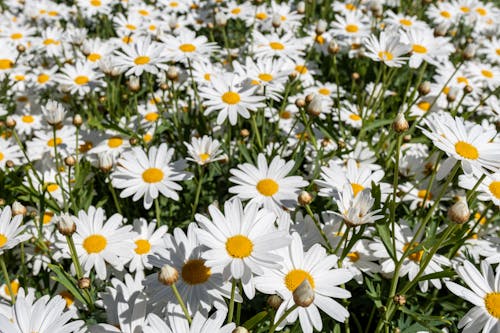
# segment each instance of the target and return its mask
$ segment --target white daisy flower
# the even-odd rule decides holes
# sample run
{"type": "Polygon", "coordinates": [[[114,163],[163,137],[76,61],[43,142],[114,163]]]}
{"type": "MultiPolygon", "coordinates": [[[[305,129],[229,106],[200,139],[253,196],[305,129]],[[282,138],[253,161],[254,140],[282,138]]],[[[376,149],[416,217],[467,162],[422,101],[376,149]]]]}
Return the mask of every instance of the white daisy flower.
{"type": "Polygon", "coordinates": [[[334,255],[327,255],[326,250],[319,244],[313,245],[308,251],[304,252],[301,239],[297,233],[293,233],[291,243],[289,247],[281,249],[276,252],[285,259],[281,268],[267,269],[263,275],[255,278],[256,287],[260,291],[267,294],[277,294],[284,300],[276,312],[274,323],[289,309],[294,306],[293,293],[306,278],[314,291],[314,301],[309,307],[299,307],[292,311],[278,327],[279,329],[299,319],[302,331],[306,333],[312,333],[314,329],[322,332],[323,324],[318,307],[336,321],[343,322],[349,315],[349,311],[332,298],[351,298],[351,292],[337,286],[352,280],[353,274],[346,269],[335,269],[338,258],[334,255]]]}
{"type": "Polygon", "coordinates": [[[258,204],[248,203],[244,210],[239,198],[224,203],[224,214],[213,205],[209,206],[210,219],[200,214],[196,214],[195,218],[200,226],[197,235],[201,244],[206,246],[210,249],[203,253],[202,257],[207,260],[207,265],[212,268],[214,272],[222,272],[225,280],[231,278],[241,280],[245,294],[251,300],[255,295],[254,274],[261,275],[265,273],[266,269],[277,268],[282,258],[272,252],[272,251],[289,245],[290,239],[286,231],[277,231],[274,225],[276,218],[274,214],[265,209],[259,209],[258,204]]]}
{"type": "Polygon", "coordinates": [[[370,211],[373,205],[375,200],[371,195],[371,189],[367,188],[363,189],[359,194],[355,196],[351,184],[345,184],[342,192],[337,192],[334,196],[334,200],[336,203],[340,212],[341,213],[334,213],[343,219],[347,226],[353,227],[368,223],[372,223],[384,217],[383,215],[375,215],[380,212],[380,210],[370,211]]]}
{"type": "Polygon", "coordinates": [[[208,42],[207,36],[196,36],[195,32],[188,29],[180,29],[177,35],[165,35],[160,37],[167,52],[169,59],[176,62],[180,61],[186,64],[188,59],[190,60],[203,61],[209,58],[214,51],[218,49],[217,43],[208,42]]]}
{"type": "Polygon", "coordinates": [[[186,159],[192,161],[200,165],[204,165],[213,162],[224,159],[223,151],[220,148],[220,142],[211,138],[211,137],[205,135],[201,138],[192,137],[191,144],[184,142],[184,144],[188,150],[190,157],[186,159]]]}
{"type": "MultiPolygon", "coordinates": [[[[476,190],[478,194],[477,198],[482,201],[492,201],[496,206],[500,206],[500,170],[492,174],[484,173],[485,178],[479,185],[476,190]]],[[[459,186],[466,189],[472,190],[477,182],[481,176],[472,174],[468,175],[461,175],[459,178],[459,186]]]]}
{"type": "Polygon", "coordinates": [[[139,39],[137,42],[129,44],[123,44],[120,51],[115,52],[116,57],[113,61],[114,65],[118,67],[120,71],[124,71],[126,76],[134,75],[139,77],[144,71],[153,74],[158,74],[160,65],[167,60],[162,54],[164,49],[162,45],[156,42],[152,42],[149,37],[139,39]]]}
{"type": "Polygon", "coordinates": [[[174,182],[189,179],[190,173],[182,171],[187,163],[183,160],[171,163],[174,152],[173,148],[168,149],[167,145],[164,143],[158,147],[154,146],[150,148],[148,154],[140,147],[134,147],[131,151],[124,153],[118,161],[117,169],[112,174],[112,184],[115,188],[124,189],[119,196],[125,198],[133,195],[133,201],[137,201],[144,196],[144,206],[147,210],[152,206],[153,200],[157,198],[161,194],[167,197],[176,200],[180,200],[176,191],[182,190],[181,186],[174,182]]]}
{"type": "Polygon", "coordinates": [[[119,214],[115,214],[105,221],[105,213],[103,209],[90,206],[87,212],[81,210],[78,214],[78,218],[73,217],[76,227],[76,231],[73,237],[77,253],[83,269],[87,276],[92,268],[94,268],[99,279],[104,280],[107,275],[106,263],[110,265],[119,271],[123,270],[123,265],[131,259],[133,255],[135,233],[131,232],[132,225],[121,226],[123,217],[119,214]]]}
{"type": "Polygon", "coordinates": [[[459,276],[467,285],[469,289],[450,281],[445,282],[448,289],[457,296],[475,305],[470,311],[465,314],[458,324],[459,329],[464,329],[464,332],[497,332],[500,328],[500,270],[494,276],[494,271],[485,261],[481,262],[481,273],[470,261],[465,261],[463,266],[459,266],[456,270],[459,276]]]}
{"type": "Polygon", "coordinates": [[[56,74],[55,79],[58,84],[60,89],[64,92],[68,92],[72,94],[78,93],[80,95],[86,94],[100,85],[102,85],[101,78],[104,75],[94,70],[94,65],[88,62],[78,62],[73,65],[67,65],[62,69],[60,74],[56,74]]]}
{"type": "Polygon", "coordinates": [[[257,167],[249,163],[239,164],[237,169],[231,169],[230,172],[233,176],[228,179],[237,185],[229,188],[229,192],[234,194],[242,200],[246,200],[250,199],[250,203],[256,203],[262,205],[267,209],[272,211],[279,215],[283,212],[283,209],[293,210],[297,204],[297,197],[301,188],[307,186],[309,183],[299,176],[287,176],[294,167],[295,161],[286,161],[275,155],[269,166],[263,153],[259,155],[257,161],[257,167]]]}
{"type": "Polygon", "coordinates": [[[31,237],[28,233],[24,234],[23,233],[26,227],[21,225],[23,219],[23,215],[17,215],[13,217],[12,216],[11,206],[7,206],[3,209],[4,210],[0,209],[0,255],[2,255],[5,251],[13,248],[20,243],[25,241],[31,237]]]}
{"type": "Polygon", "coordinates": [[[151,269],[152,265],[149,261],[150,256],[157,252],[161,248],[165,247],[164,238],[168,228],[167,226],[160,226],[156,231],[156,223],[152,222],[148,224],[146,220],[141,218],[134,220],[134,226],[133,231],[137,233],[137,235],[134,239],[135,246],[134,251],[135,253],[132,259],[128,265],[131,272],[138,271],[142,271],[145,269],[151,269]]]}
{"type": "Polygon", "coordinates": [[[304,54],[305,44],[295,37],[291,32],[287,32],[281,36],[274,33],[265,36],[255,29],[253,33],[254,37],[254,42],[253,49],[255,53],[255,57],[259,58],[263,57],[270,58],[276,57],[296,61],[304,54]]]}
{"type": "Polygon", "coordinates": [[[22,151],[20,149],[18,144],[2,138],[0,138],[0,169],[5,171],[5,163],[10,160],[16,165],[21,165],[24,159],[22,151]]]}
{"type": "Polygon", "coordinates": [[[401,43],[398,34],[384,31],[380,33],[379,39],[373,34],[365,40],[366,53],[364,54],[376,62],[380,61],[390,67],[401,67],[405,63],[408,58],[402,56],[410,51],[411,49],[409,45],[401,43]]]}

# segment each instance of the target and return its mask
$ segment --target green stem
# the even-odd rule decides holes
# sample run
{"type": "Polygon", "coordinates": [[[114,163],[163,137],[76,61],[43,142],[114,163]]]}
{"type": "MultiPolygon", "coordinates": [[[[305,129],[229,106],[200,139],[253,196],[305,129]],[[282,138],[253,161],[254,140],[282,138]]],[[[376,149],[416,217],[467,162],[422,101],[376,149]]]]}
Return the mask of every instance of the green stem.
{"type": "Polygon", "coordinates": [[[161,225],[161,211],[160,207],[159,198],[157,197],[158,198],[154,199],[155,207],[155,209],[157,224],[158,229],[161,225]]]}
{"type": "Polygon", "coordinates": [[[263,148],[263,146],[258,128],[256,121],[256,115],[255,113],[251,116],[251,120],[254,133],[256,140],[257,138],[257,143],[261,151],[263,148]]]}
{"type": "Polygon", "coordinates": [[[175,284],[171,284],[172,290],[180,305],[185,316],[188,321],[189,325],[190,323],[191,325],[192,319],[188,311],[186,306],[181,297],[175,284]]]}
{"type": "Polygon", "coordinates": [[[67,235],[66,238],[69,247],[71,258],[75,267],[77,278],[80,279],[83,277],[83,271],[81,267],[75,246],[71,235],[67,235]]]}
{"type": "Polygon", "coordinates": [[[334,253],[333,249],[330,243],[328,238],[321,227],[320,223],[316,218],[313,213],[310,207],[310,205],[306,205],[305,207],[307,212],[313,221],[317,228],[324,241],[326,246],[328,249],[329,253],[334,253]]]}
{"type": "Polygon", "coordinates": [[[111,193],[114,203],[118,213],[123,216],[122,212],[121,207],[119,203],[118,198],[115,191],[114,187],[113,187],[111,179],[109,175],[108,176],[108,183],[109,189],[111,193]]]}
{"type": "Polygon", "coordinates": [[[286,319],[286,317],[294,311],[298,306],[297,304],[294,304],[291,308],[286,311],[278,320],[275,324],[270,327],[269,332],[270,333],[274,333],[276,329],[282,321],[286,319]]]}
{"type": "Polygon", "coordinates": [[[402,141],[402,135],[399,134],[397,138],[396,157],[394,169],[393,184],[393,199],[390,212],[390,222],[392,227],[393,243],[393,253],[396,254],[396,247],[395,224],[395,212],[397,204],[396,203],[397,190],[398,186],[399,174],[399,158],[402,141]]]}
{"type": "Polygon", "coordinates": [[[236,285],[236,281],[233,277],[232,281],[231,294],[231,296],[228,310],[228,314],[227,323],[231,323],[233,319],[234,308],[235,296],[236,285]]]}
{"type": "Polygon", "coordinates": [[[195,200],[193,205],[192,208],[191,220],[193,220],[195,213],[196,213],[199,202],[200,195],[203,182],[204,172],[204,167],[198,165],[198,175],[199,175],[197,187],[196,189],[195,200]]]}
{"type": "Polygon", "coordinates": [[[11,298],[11,302],[13,306],[14,305],[16,301],[16,298],[14,293],[12,289],[11,282],[5,263],[4,258],[4,254],[0,255],[0,264],[9,292],[11,298]]]}

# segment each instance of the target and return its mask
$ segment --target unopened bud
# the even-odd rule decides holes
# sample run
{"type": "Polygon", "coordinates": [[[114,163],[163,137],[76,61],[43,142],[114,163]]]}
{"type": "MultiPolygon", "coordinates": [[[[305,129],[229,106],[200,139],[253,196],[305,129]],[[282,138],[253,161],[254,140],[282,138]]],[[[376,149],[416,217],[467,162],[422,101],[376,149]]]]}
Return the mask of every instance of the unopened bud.
{"type": "Polygon", "coordinates": [[[10,116],[8,116],[5,121],[5,124],[7,128],[14,128],[16,125],[16,121],[10,116]]]}
{"type": "Polygon", "coordinates": [[[137,138],[135,137],[131,137],[129,140],[130,145],[134,146],[138,144],[139,142],[137,138]]]}
{"type": "Polygon", "coordinates": [[[472,93],[473,89],[470,85],[466,85],[463,89],[464,94],[468,94],[472,93]]]}
{"type": "Polygon", "coordinates": [[[421,96],[426,96],[431,90],[431,85],[429,81],[423,81],[418,87],[418,91],[421,96]]]}
{"type": "Polygon", "coordinates": [[[26,51],[26,47],[24,45],[20,44],[19,43],[16,48],[19,53],[24,53],[26,51]]]}
{"type": "Polygon", "coordinates": [[[468,44],[464,50],[462,55],[465,61],[466,60],[470,60],[474,58],[477,47],[476,45],[472,44],[468,44]]]}
{"type": "Polygon", "coordinates": [[[310,116],[317,116],[321,114],[323,110],[323,106],[322,99],[319,95],[315,95],[311,101],[307,106],[306,110],[310,116]]]}
{"type": "Polygon", "coordinates": [[[313,100],[314,96],[314,94],[310,94],[305,97],[305,102],[308,104],[313,100]]]}
{"type": "Polygon", "coordinates": [[[272,17],[272,25],[275,29],[276,28],[280,27],[282,22],[281,17],[281,15],[277,13],[274,13],[272,17]]]}
{"type": "Polygon", "coordinates": [[[240,134],[241,136],[245,138],[249,136],[250,134],[249,130],[244,128],[245,129],[241,129],[240,134]]]}
{"type": "Polygon", "coordinates": [[[112,154],[107,152],[103,152],[98,154],[99,167],[102,172],[109,172],[112,168],[114,163],[114,159],[112,154]]]}
{"type": "Polygon", "coordinates": [[[461,197],[458,201],[449,208],[447,214],[449,219],[455,223],[458,224],[462,224],[468,221],[469,221],[470,215],[470,211],[467,202],[465,198],[461,197]]]}
{"type": "Polygon", "coordinates": [[[409,125],[402,112],[400,112],[396,117],[392,125],[393,129],[398,133],[402,133],[409,129],[409,125]]]}
{"type": "Polygon", "coordinates": [[[305,107],[306,105],[306,101],[304,99],[300,98],[299,98],[295,100],[295,105],[299,108],[305,107]]]}
{"type": "Polygon", "coordinates": [[[167,70],[167,78],[172,81],[174,81],[178,79],[178,73],[179,75],[177,68],[174,66],[169,66],[167,70]]]}
{"type": "Polygon", "coordinates": [[[167,83],[161,83],[159,87],[160,87],[161,90],[165,91],[169,89],[169,87],[167,83]]]}
{"type": "Polygon", "coordinates": [[[297,78],[298,74],[298,72],[296,71],[292,71],[288,76],[291,81],[295,80],[297,78]]]}
{"type": "Polygon", "coordinates": [[[224,12],[220,11],[219,12],[215,14],[215,22],[217,26],[222,27],[226,26],[227,22],[227,18],[224,12]]]}
{"type": "Polygon", "coordinates": [[[458,92],[459,91],[457,87],[453,87],[449,89],[449,91],[446,96],[448,102],[454,102],[456,100],[458,92]]]}
{"type": "Polygon", "coordinates": [[[317,35],[322,35],[326,30],[327,26],[327,22],[325,20],[321,19],[317,22],[316,26],[315,31],[317,35]]]}
{"type": "Polygon", "coordinates": [[[90,278],[86,277],[83,277],[78,280],[78,287],[81,289],[88,289],[90,287],[91,283],[91,282],[90,278]]]}
{"type": "Polygon", "coordinates": [[[5,167],[12,168],[15,166],[15,165],[13,161],[11,160],[7,160],[5,164],[7,166],[5,167]]]}
{"type": "Polygon", "coordinates": [[[71,166],[70,167],[75,165],[76,163],[76,159],[72,156],[67,156],[64,160],[64,162],[67,166],[71,166]]]}
{"type": "Polygon", "coordinates": [[[311,194],[309,192],[305,191],[301,191],[298,197],[298,203],[303,206],[309,205],[312,202],[313,198],[311,194]]]}
{"type": "Polygon", "coordinates": [[[360,79],[360,74],[356,72],[353,72],[351,75],[352,80],[356,81],[360,79]]]}
{"type": "Polygon", "coordinates": [[[375,17],[379,17],[382,15],[383,11],[382,3],[378,0],[372,0],[369,5],[369,7],[375,17]]]}
{"type": "Polygon", "coordinates": [[[158,281],[163,284],[169,286],[170,286],[177,282],[177,281],[179,277],[178,271],[173,267],[169,265],[164,265],[158,274],[158,281]]]}
{"type": "Polygon", "coordinates": [[[283,301],[283,300],[280,296],[276,295],[270,295],[267,300],[267,304],[272,308],[276,310],[280,307],[283,301]]]}
{"type": "Polygon", "coordinates": [[[437,37],[442,37],[446,35],[449,25],[448,23],[444,22],[443,22],[436,27],[434,31],[434,36],[437,37]]]}
{"type": "Polygon", "coordinates": [[[403,136],[403,141],[407,143],[411,141],[412,136],[409,134],[403,136]]]}
{"type": "Polygon", "coordinates": [[[83,124],[83,120],[81,116],[82,115],[77,114],[75,116],[74,114],[73,120],[72,122],[75,127],[79,127],[83,124]]]}
{"type": "Polygon", "coordinates": [[[406,297],[403,295],[395,295],[393,298],[394,303],[396,303],[398,305],[403,306],[406,302],[406,297]]]}
{"type": "Polygon", "coordinates": [[[235,328],[232,332],[233,333],[249,333],[249,332],[246,328],[242,326],[239,326],[235,328]]]}
{"type": "Polygon", "coordinates": [[[62,214],[56,218],[57,228],[60,233],[65,236],[71,236],[76,230],[76,225],[72,217],[72,216],[67,213],[62,214]]]}
{"type": "Polygon", "coordinates": [[[305,10],[305,2],[302,1],[297,4],[297,12],[300,14],[304,14],[305,10]]]}
{"type": "Polygon", "coordinates": [[[338,44],[335,40],[333,40],[329,42],[328,47],[328,52],[333,55],[339,53],[340,49],[340,48],[338,44]]]}
{"type": "Polygon", "coordinates": [[[12,205],[12,213],[14,216],[21,215],[25,216],[27,212],[27,211],[26,207],[19,202],[17,201],[15,201],[12,205]]]}
{"type": "Polygon", "coordinates": [[[128,80],[127,85],[130,90],[134,92],[136,92],[140,90],[141,86],[140,82],[140,78],[135,76],[131,75],[128,80]]]}
{"type": "Polygon", "coordinates": [[[66,114],[66,111],[63,106],[59,103],[55,101],[49,100],[46,105],[42,107],[42,111],[45,118],[48,124],[52,126],[57,127],[62,123],[66,114]]]}
{"type": "Polygon", "coordinates": [[[293,291],[293,299],[296,305],[300,306],[301,307],[307,307],[311,305],[314,301],[314,291],[308,279],[306,277],[303,282],[293,291]]]}

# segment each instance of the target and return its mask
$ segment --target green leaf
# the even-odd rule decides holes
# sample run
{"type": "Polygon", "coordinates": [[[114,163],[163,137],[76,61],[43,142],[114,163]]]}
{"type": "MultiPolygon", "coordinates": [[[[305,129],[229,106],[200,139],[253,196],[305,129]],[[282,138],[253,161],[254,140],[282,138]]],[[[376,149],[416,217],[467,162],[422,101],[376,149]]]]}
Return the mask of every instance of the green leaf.
{"type": "Polygon", "coordinates": [[[366,132],[392,123],[394,121],[391,119],[380,119],[382,120],[377,120],[366,126],[364,126],[363,130],[366,132]]]}
{"type": "Polygon", "coordinates": [[[444,271],[438,272],[433,273],[422,276],[418,279],[418,281],[422,281],[434,279],[439,279],[447,277],[451,277],[455,276],[455,271],[450,269],[445,269],[444,271]]]}
{"type": "Polygon", "coordinates": [[[250,330],[256,325],[262,321],[263,319],[267,317],[268,313],[267,311],[262,311],[258,313],[251,318],[246,321],[243,325],[246,329],[250,330]]]}
{"type": "Polygon", "coordinates": [[[56,281],[60,283],[77,299],[83,304],[87,304],[87,302],[82,295],[76,285],[76,281],[71,277],[68,277],[64,271],[58,266],[57,265],[49,264],[48,266],[50,270],[56,274],[56,276],[52,276],[51,278],[56,281]]]}

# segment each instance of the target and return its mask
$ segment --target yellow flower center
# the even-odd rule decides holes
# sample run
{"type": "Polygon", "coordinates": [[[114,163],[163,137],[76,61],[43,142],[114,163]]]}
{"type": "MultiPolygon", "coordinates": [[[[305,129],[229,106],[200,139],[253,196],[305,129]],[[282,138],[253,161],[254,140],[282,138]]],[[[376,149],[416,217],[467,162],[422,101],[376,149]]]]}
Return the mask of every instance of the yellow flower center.
{"type": "Polygon", "coordinates": [[[432,193],[429,192],[427,195],[427,190],[423,189],[425,190],[419,190],[417,194],[418,198],[423,199],[427,196],[427,200],[431,200],[432,198],[432,193]]]}
{"type": "MultiPolygon", "coordinates": [[[[12,291],[14,294],[15,296],[16,294],[17,296],[20,285],[18,281],[12,281],[10,284],[12,291]]],[[[5,285],[4,288],[4,292],[5,292],[7,296],[11,296],[10,293],[10,291],[7,285],[5,285]]]]}
{"type": "Polygon", "coordinates": [[[423,46],[418,44],[414,44],[412,47],[413,52],[423,54],[427,53],[427,48],[423,46]]]}
{"type": "Polygon", "coordinates": [[[284,111],[280,113],[280,118],[285,119],[290,119],[292,116],[291,112],[287,111],[284,111]]]}
{"type": "Polygon", "coordinates": [[[421,101],[423,102],[419,102],[417,105],[420,109],[426,112],[430,109],[431,103],[430,103],[426,101],[421,101]]]}
{"type": "Polygon", "coordinates": [[[0,59],[0,70],[4,70],[11,69],[13,66],[13,62],[9,59],[0,59]]]}
{"type": "Polygon", "coordinates": [[[279,186],[277,182],[272,179],[268,178],[260,180],[257,184],[256,187],[259,192],[260,193],[265,196],[271,196],[278,192],[279,188],[279,186]]]}
{"type": "Polygon", "coordinates": [[[482,16],[486,16],[487,14],[487,10],[485,8],[479,7],[480,8],[476,8],[475,10],[478,14],[482,16]]]}
{"type": "Polygon", "coordinates": [[[500,57],[500,48],[497,48],[499,49],[495,49],[497,50],[495,51],[497,55],[499,55],[500,57]]]}
{"type": "Polygon", "coordinates": [[[210,158],[210,154],[206,153],[202,153],[198,155],[201,161],[204,162],[208,159],[210,158]]]}
{"type": "Polygon", "coordinates": [[[240,13],[241,12],[241,8],[235,8],[231,10],[231,13],[236,15],[240,13]]]}
{"type": "Polygon", "coordinates": [[[260,12],[256,14],[256,18],[260,20],[265,20],[268,16],[267,14],[263,12],[260,12]]]}
{"type": "Polygon", "coordinates": [[[490,183],[489,187],[488,187],[490,191],[493,195],[494,196],[498,199],[500,199],[500,181],[494,181],[490,183]]]}
{"type": "Polygon", "coordinates": [[[43,220],[42,220],[44,225],[45,225],[51,222],[52,219],[54,215],[54,213],[50,211],[45,211],[43,216],[43,220]]]}
{"type": "Polygon", "coordinates": [[[179,50],[186,53],[194,52],[196,50],[196,46],[192,44],[187,43],[179,46],[179,50]]]}
{"type": "Polygon", "coordinates": [[[8,239],[5,235],[1,234],[0,235],[0,247],[2,247],[7,243],[8,239]]]}
{"type": "Polygon", "coordinates": [[[405,19],[401,19],[399,20],[400,24],[407,26],[412,26],[412,24],[413,24],[411,20],[405,19]]]}
{"type": "Polygon", "coordinates": [[[458,77],[457,78],[457,82],[460,83],[465,83],[467,85],[469,84],[468,79],[466,77],[460,76],[458,77]]]}
{"type": "Polygon", "coordinates": [[[20,39],[24,36],[23,35],[22,33],[12,33],[10,37],[15,40],[20,39]]]}
{"type": "Polygon", "coordinates": [[[130,24],[126,24],[125,27],[130,30],[135,30],[138,28],[134,25],[130,24]]]}
{"type": "Polygon", "coordinates": [[[151,245],[149,241],[145,239],[140,239],[135,241],[136,246],[135,251],[137,254],[141,255],[149,253],[150,249],[151,249],[151,245]]]}
{"type": "Polygon", "coordinates": [[[293,269],[286,275],[284,279],[285,285],[290,292],[294,292],[302,282],[306,279],[307,279],[313,289],[315,288],[315,285],[313,277],[307,272],[301,269],[293,269]]]}
{"type": "Polygon", "coordinates": [[[143,135],[143,139],[146,143],[150,141],[151,141],[152,137],[152,134],[148,133],[147,133],[143,135]]]}
{"type": "Polygon", "coordinates": [[[95,62],[101,59],[101,55],[97,53],[92,53],[87,56],[88,61],[95,62]]]}
{"type": "Polygon", "coordinates": [[[50,45],[59,45],[60,43],[60,42],[55,40],[51,38],[50,38],[43,40],[43,44],[47,46],[50,45]]]}
{"type": "Polygon", "coordinates": [[[258,75],[259,79],[263,81],[268,82],[272,80],[273,79],[273,75],[266,73],[262,73],[258,75]]]}
{"type": "Polygon", "coordinates": [[[494,73],[488,70],[484,69],[482,71],[481,69],[481,74],[485,77],[490,79],[493,78],[494,75],[492,74],[494,73]]]}
{"type": "Polygon", "coordinates": [[[58,146],[59,145],[63,143],[61,142],[63,142],[61,138],[57,137],[54,139],[55,138],[50,139],[47,141],[47,145],[50,147],[58,146]]]}
{"type": "Polygon", "coordinates": [[[285,47],[282,43],[278,42],[270,42],[269,45],[272,48],[270,49],[277,50],[281,50],[285,49],[285,47]]]}
{"type": "Polygon", "coordinates": [[[233,258],[237,258],[240,259],[245,258],[251,255],[253,250],[253,244],[251,240],[245,236],[241,235],[237,235],[231,237],[227,239],[226,244],[225,243],[227,253],[233,258]]]}
{"type": "Polygon", "coordinates": [[[315,38],[315,40],[318,44],[323,45],[325,41],[324,37],[321,35],[317,35],[315,38]]]}
{"type": "Polygon", "coordinates": [[[50,79],[50,76],[46,74],[40,74],[37,79],[37,82],[41,84],[45,83],[46,82],[50,79]]]}
{"type": "Polygon", "coordinates": [[[108,139],[108,147],[112,148],[116,148],[122,145],[123,141],[123,139],[121,137],[115,136],[108,139]]]}
{"type": "Polygon", "coordinates": [[[351,183],[351,185],[353,192],[354,196],[356,197],[358,193],[364,189],[364,186],[361,185],[356,183],[351,183]]]}
{"type": "MultiPolygon", "coordinates": [[[[422,250],[415,252],[408,256],[409,259],[415,262],[420,262],[421,258],[422,259],[424,251],[422,250]]],[[[408,248],[409,247],[409,243],[406,243],[403,248],[403,252],[405,252],[408,248]]],[[[419,243],[414,243],[411,248],[413,249],[419,245],[419,243]]]]}
{"type": "Polygon", "coordinates": [[[391,61],[393,58],[393,54],[391,52],[385,51],[379,51],[378,54],[379,58],[384,61],[391,61]]]}
{"type": "Polygon", "coordinates": [[[467,13],[470,12],[470,8],[465,6],[461,6],[463,7],[460,7],[460,9],[463,13],[467,13]]]}
{"type": "Polygon", "coordinates": [[[204,73],[204,78],[206,81],[210,81],[211,79],[211,74],[210,73],[206,73],[205,75],[204,73]]]}
{"type": "Polygon", "coordinates": [[[90,3],[92,6],[97,7],[101,6],[101,1],[99,0],[91,0],[90,3]]]}
{"type": "Polygon", "coordinates": [[[353,252],[351,252],[347,254],[347,256],[350,260],[352,262],[357,262],[360,258],[359,252],[355,251],[353,252]]]}
{"type": "Polygon", "coordinates": [[[173,8],[178,7],[179,3],[175,1],[173,1],[169,3],[170,8],[171,7],[175,7],[173,8]]]}
{"type": "Polygon", "coordinates": [[[205,261],[201,259],[190,259],[183,265],[181,273],[182,279],[189,285],[195,285],[204,283],[210,278],[211,274],[211,269],[205,265],[205,261]]]}
{"type": "Polygon", "coordinates": [[[155,112],[149,112],[151,113],[147,113],[144,118],[148,121],[150,122],[154,122],[155,121],[159,118],[159,114],[155,112]]]}
{"type": "Polygon", "coordinates": [[[143,16],[148,16],[149,14],[150,13],[146,10],[142,9],[138,11],[139,14],[143,16]]]}
{"type": "Polygon", "coordinates": [[[358,115],[353,113],[352,112],[349,116],[350,119],[354,121],[360,121],[361,119],[362,118],[358,115]]]}
{"type": "Polygon", "coordinates": [[[4,155],[1,151],[0,154],[0,161],[4,159],[4,155]]]}
{"type": "Polygon", "coordinates": [[[225,93],[224,93],[221,98],[223,102],[227,104],[232,105],[236,104],[240,102],[240,96],[239,94],[235,92],[230,91],[225,93]]]}
{"type": "Polygon", "coordinates": [[[487,294],[484,299],[485,303],[485,306],[490,315],[498,319],[500,319],[500,293],[496,292],[492,292],[487,294]]]}
{"type": "Polygon", "coordinates": [[[330,95],[330,90],[326,88],[320,88],[318,91],[318,93],[326,96],[330,95]]]}
{"type": "Polygon", "coordinates": [[[78,85],[84,85],[88,83],[89,82],[89,78],[86,76],[77,76],[74,80],[74,82],[78,85]]]}
{"type": "Polygon", "coordinates": [[[133,40],[134,39],[130,36],[124,36],[122,39],[122,41],[126,44],[128,44],[132,42],[133,40]]]}
{"type": "Polygon", "coordinates": [[[59,186],[57,184],[53,183],[48,183],[46,188],[49,193],[51,193],[59,189],[59,186]]]}
{"type": "Polygon", "coordinates": [[[354,5],[350,3],[346,4],[345,3],[345,8],[348,10],[352,11],[356,10],[357,7],[354,5]]]}
{"type": "Polygon", "coordinates": [[[96,253],[100,253],[102,251],[106,248],[107,242],[106,238],[101,235],[97,234],[95,234],[88,236],[83,242],[83,246],[85,250],[86,250],[88,254],[96,253]]]}
{"type": "Polygon", "coordinates": [[[71,293],[65,290],[65,291],[60,292],[59,295],[64,299],[66,303],[66,307],[69,308],[74,302],[74,298],[71,294],[71,293]]]}
{"type": "Polygon", "coordinates": [[[149,168],[144,171],[142,175],[143,180],[147,183],[156,183],[162,181],[164,177],[164,174],[162,170],[157,168],[149,168]]]}
{"type": "Polygon", "coordinates": [[[134,63],[137,65],[144,65],[149,63],[150,62],[150,58],[147,56],[139,56],[135,58],[134,63]]]}
{"type": "Polygon", "coordinates": [[[348,24],[345,28],[346,31],[350,33],[354,33],[358,32],[359,28],[357,25],[353,24],[348,24]]]}
{"type": "Polygon", "coordinates": [[[30,115],[25,115],[21,118],[22,122],[26,123],[30,123],[34,122],[34,117],[30,115]]]}
{"type": "Polygon", "coordinates": [[[470,144],[466,142],[462,141],[458,141],[455,145],[455,149],[457,154],[464,158],[468,159],[475,160],[479,158],[479,154],[477,148],[470,144]]]}
{"type": "Polygon", "coordinates": [[[449,19],[450,17],[451,19],[451,14],[447,11],[441,11],[440,14],[441,16],[449,19]]]}
{"type": "Polygon", "coordinates": [[[296,71],[301,74],[306,74],[308,71],[307,67],[304,65],[298,65],[295,67],[295,71],[296,71]]]}

